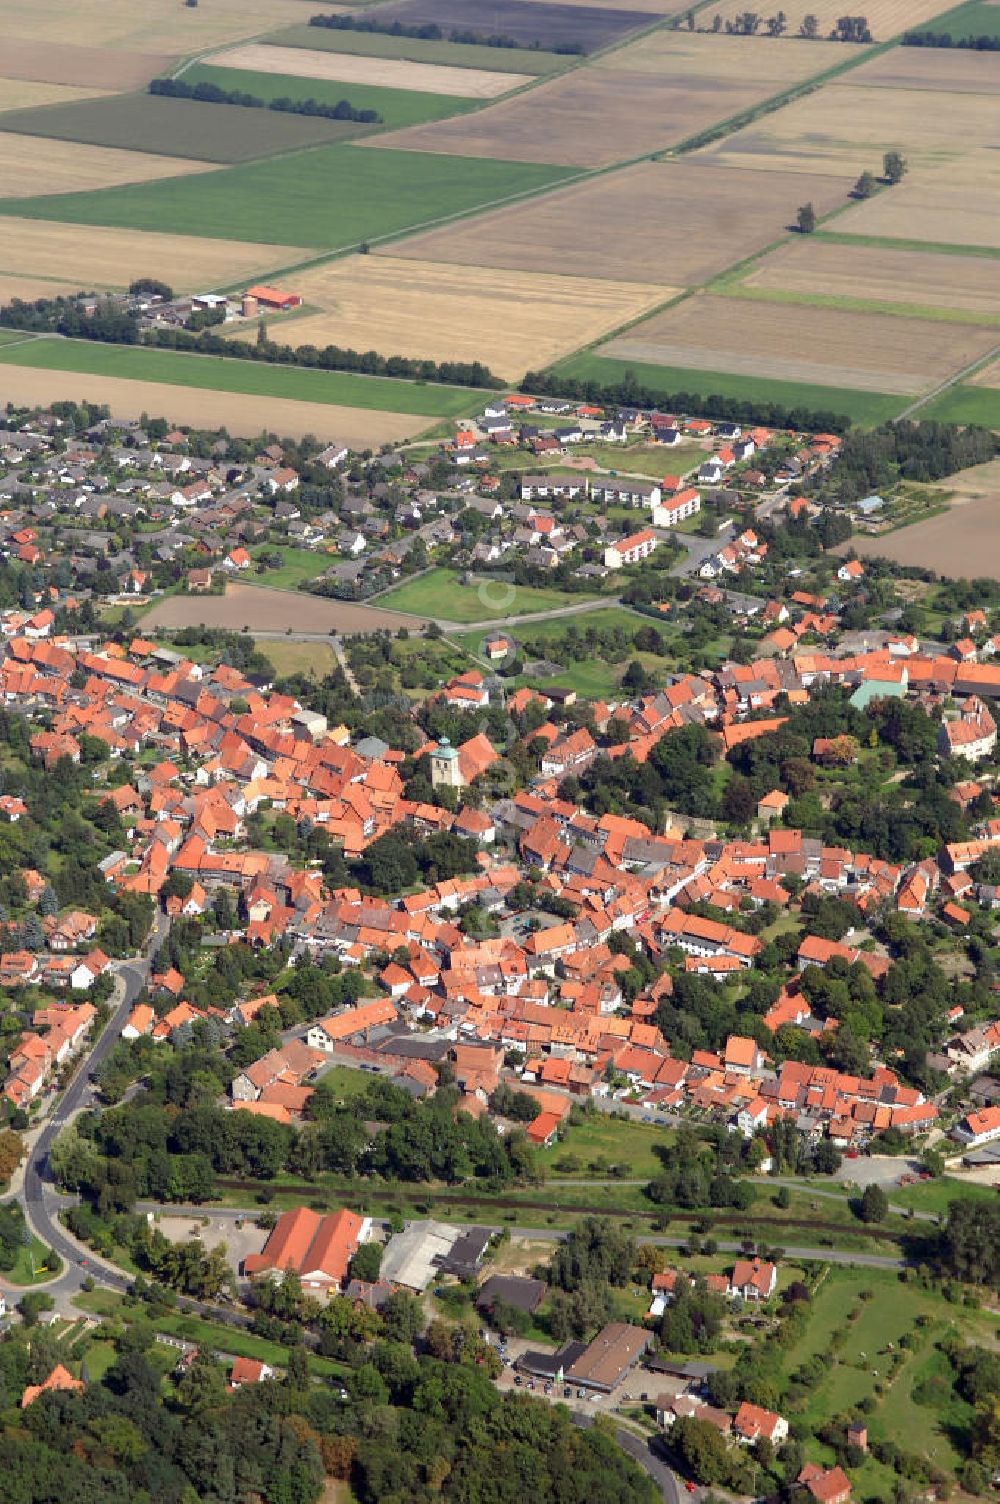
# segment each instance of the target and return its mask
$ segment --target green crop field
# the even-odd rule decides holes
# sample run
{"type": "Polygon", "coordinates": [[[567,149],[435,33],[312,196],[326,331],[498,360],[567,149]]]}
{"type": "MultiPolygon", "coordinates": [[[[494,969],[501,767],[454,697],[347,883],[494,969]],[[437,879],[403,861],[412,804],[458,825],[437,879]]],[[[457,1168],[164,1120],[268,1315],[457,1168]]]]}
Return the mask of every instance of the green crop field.
{"type": "Polygon", "coordinates": [[[456,571],[439,567],[405,583],[379,598],[378,604],[389,609],[461,623],[495,620],[552,610],[583,602],[587,597],[550,589],[507,585],[503,582],[485,580],[482,585],[467,586],[460,584],[456,571]]]}
{"type": "Polygon", "coordinates": [[[96,145],[228,164],[249,162],[259,158],[339,141],[365,128],[354,123],[273,111],[143,94],[132,94],[80,100],[65,104],[15,111],[0,116],[0,130],[96,145]]]}
{"type": "Polygon", "coordinates": [[[300,152],[272,160],[205,173],[106,190],[0,201],[1,213],[68,222],[115,226],[264,243],[339,249],[425,225],[561,181],[570,174],[563,168],[400,151],[360,149],[347,144],[300,152]]]}
{"type": "Polygon", "coordinates": [[[621,360],[585,353],[561,362],[554,369],[561,374],[609,385],[621,383],[629,372],[640,386],[665,397],[686,393],[704,397],[712,395],[836,413],[864,425],[875,425],[891,419],[913,399],[901,396],[685,368],[676,368],[621,360]]]}
{"type": "Polygon", "coordinates": [[[963,4],[911,30],[921,33],[949,34],[955,42],[973,37],[986,36],[1000,39],[1000,7],[985,0],[969,0],[969,3],[963,4]]]}
{"type": "MultiPolygon", "coordinates": [[[[323,104],[334,105],[345,99],[357,109],[373,109],[379,114],[385,127],[399,128],[445,118],[474,108],[480,101],[453,96],[316,79],[288,74],[271,74],[199,63],[185,70],[182,78],[185,84],[212,83],[223,89],[240,89],[259,98],[270,100],[283,97],[299,100],[314,99],[323,104]]],[[[362,126],[351,128],[367,132],[379,127],[362,126]]]]}
{"type": "Polygon", "coordinates": [[[114,346],[74,340],[40,339],[0,351],[0,364],[164,383],[178,386],[337,405],[373,410],[432,416],[450,416],[470,410],[478,395],[464,388],[424,385],[396,380],[257,363],[243,360],[129,346],[114,346]]]}
{"type": "Polygon", "coordinates": [[[328,29],[301,24],[269,35],[267,41],[272,44],[348,54],[400,59],[425,63],[481,69],[493,72],[507,72],[540,75],[561,71],[569,65],[570,57],[533,49],[500,48],[452,43],[446,40],[423,40],[380,34],[328,29]]]}
{"type": "Polygon", "coordinates": [[[949,388],[919,411],[920,417],[948,423],[965,424],[975,424],[1000,429],[1000,389],[964,384],[959,384],[949,388]]]}

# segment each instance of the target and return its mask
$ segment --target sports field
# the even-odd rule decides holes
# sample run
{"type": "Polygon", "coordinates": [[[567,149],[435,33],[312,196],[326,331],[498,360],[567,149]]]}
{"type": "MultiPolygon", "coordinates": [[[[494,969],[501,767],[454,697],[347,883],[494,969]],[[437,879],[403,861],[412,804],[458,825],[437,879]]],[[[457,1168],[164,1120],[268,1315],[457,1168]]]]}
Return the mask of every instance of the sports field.
{"type": "MultiPolygon", "coordinates": [[[[198,158],[215,163],[246,162],[356,135],[361,128],[357,123],[276,111],[143,94],[104,97],[0,115],[0,129],[33,136],[185,159],[198,158]]],[[[144,174],[139,169],[132,180],[140,180],[144,174]]]]}
{"type": "Polygon", "coordinates": [[[195,178],[137,185],[114,191],[4,200],[0,212],[78,223],[112,225],[159,231],[168,225],[175,233],[335,249],[403,230],[558,181],[563,169],[498,161],[487,162],[412,153],[364,151],[345,145],[319,148],[264,162],[244,165],[205,174],[200,192],[195,178]]]}
{"type": "MultiPolygon", "coordinates": [[[[429,64],[391,58],[374,58],[353,54],[251,43],[216,54],[212,63],[229,70],[264,75],[278,74],[319,81],[375,86],[473,99],[491,99],[531,80],[531,75],[429,64]]],[[[197,69],[190,69],[184,73],[185,81],[197,82],[197,69]]],[[[242,86],[258,93],[247,82],[242,86]]]]}
{"type": "Polygon", "coordinates": [[[0,198],[7,199],[22,195],[61,195],[71,187],[93,191],[130,183],[144,183],[163,178],[203,173],[210,170],[212,164],[202,161],[44,138],[0,130],[0,198]]]}
{"type": "Polygon", "coordinates": [[[611,358],[598,353],[584,353],[560,362],[558,369],[570,376],[609,385],[619,386],[629,372],[640,386],[667,399],[681,393],[707,397],[713,395],[816,411],[834,412],[866,426],[887,421],[903,409],[909,399],[899,396],[792,381],[689,368],[676,368],[611,358]]]}
{"type": "MultiPolygon", "coordinates": [[[[474,102],[461,97],[415,91],[410,89],[377,87],[355,83],[347,84],[333,81],[275,73],[261,73],[204,65],[195,65],[184,72],[184,82],[191,84],[209,82],[226,89],[240,89],[267,100],[283,97],[304,100],[310,98],[334,106],[344,99],[357,109],[376,111],[385,125],[398,127],[446,117],[472,107],[474,102]]],[[[369,131],[374,127],[361,125],[360,130],[369,131]]]]}
{"type": "Polygon", "coordinates": [[[755,263],[742,279],[739,287],[757,292],[800,295],[926,307],[941,310],[963,310],[971,314],[1000,315],[1000,265],[992,258],[969,256],[957,261],[954,256],[875,246],[859,242],[853,245],[797,236],[755,263]]]}
{"type": "Polygon", "coordinates": [[[372,410],[432,417],[448,417],[472,410],[484,394],[465,389],[258,363],[251,361],[132,346],[105,345],[79,340],[43,338],[0,352],[0,364],[54,371],[67,371],[252,396],[262,396],[323,405],[336,404],[372,410]]]}
{"type": "Polygon", "coordinates": [[[516,205],[394,244],[388,254],[464,264],[676,286],[697,284],[783,236],[801,203],[810,198],[820,213],[844,199],[850,181],[805,174],[763,173],[748,174],[692,159],[644,163],[565,188],[528,203],[516,205]]]}
{"type": "Polygon", "coordinates": [[[698,295],[646,320],[598,351],[618,360],[733,373],[776,380],[916,396],[959,370],[998,344],[996,327],[946,323],[824,307],[788,306],[766,301],[736,301],[712,295],[698,295]]]}
{"type": "Polygon", "coordinates": [[[557,54],[522,48],[497,48],[352,31],[330,30],[299,23],[268,38],[269,44],[377,58],[402,59],[424,64],[492,72],[520,73],[535,76],[561,71],[574,60],[557,54]]]}
{"type": "Polygon", "coordinates": [[[379,597],[379,604],[388,610],[397,610],[459,623],[507,619],[583,603],[588,597],[552,589],[516,586],[484,577],[483,582],[475,585],[462,585],[457,571],[437,567],[379,597]]]}
{"type": "MultiPolygon", "coordinates": [[[[58,400],[107,405],[116,416],[140,420],[147,416],[165,417],[172,423],[206,429],[225,427],[229,432],[256,440],[264,431],[299,439],[311,433],[326,442],[335,439],[356,450],[402,441],[428,427],[425,416],[279,398],[272,396],[250,396],[225,390],[201,388],[66,370],[52,370],[13,364],[11,360],[0,366],[0,381],[5,399],[26,406],[46,407],[58,400]]],[[[27,345],[9,351],[11,357],[27,345]]]]}
{"type": "Polygon", "coordinates": [[[137,277],[152,276],[180,291],[194,291],[258,276],[272,267],[290,264],[308,254],[298,246],[268,245],[95,226],[61,225],[40,220],[4,218],[0,238],[0,273],[51,278],[71,283],[74,290],[106,288],[123,290],[137,277]]]}
{"type": "Polygon", "coordinates": [[[500,276],[488,268],[399,259],[387,255],[345,257],[295,275],[294,286],[306,303],[324,311],[288,321],[273,320],[268,328],[272,339],[297,345],[328,345],[440,360],[484,361],[495,374],[511,381],[583,345],[663,302],[671,291],[656,286],[514,271],[500,276]]]}

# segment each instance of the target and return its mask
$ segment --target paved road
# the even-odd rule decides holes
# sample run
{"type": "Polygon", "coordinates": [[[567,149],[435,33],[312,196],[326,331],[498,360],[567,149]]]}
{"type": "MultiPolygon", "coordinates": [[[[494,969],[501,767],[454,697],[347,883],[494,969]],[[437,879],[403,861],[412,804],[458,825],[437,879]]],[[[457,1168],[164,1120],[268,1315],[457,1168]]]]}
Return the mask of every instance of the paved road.
{"type": "MultiPolygon", "coordinates": [[[[663,1499],[670,1504],[680,1504],[681,1494],[676,1477],[656,1449],[656,1439],[644,1440],[633,1432],[622,1427],[616,1427],[616,1438],[619,1444],[659,1486],[663,1499]]],[[[585,1413],[573,1412],[573,1423],[582,1429],[589,1429],[594,1424],[594,1416],[585,1413]]]]}
{"type": "Polygon", "coordinates": [[[24,1171],[24,1196],[27,1220],[40,1239],[59,1254],[66,1266],[62,1276],[45,1288],[67,1295],[78,1293],[87,1274],[113,1289],[125,1291],[131,1280],[104,1263],[99,1265],[88,1252],[86,1269],[80,1265],[80,1245],[69,1237],[58,1221],[58,1210],[73,1201],[57,1192],[48,1171],[48,1153],[59,1130],[80,1110],[94,1103],[92,1078],[118,1042],[126,1018],[147,980],[150,961],[165,937],[170,922],[157,911],[144,958],[119,964],[116,968],[120,998],[106,1026],[89,1053],[81,1061],[60,1102],[31,1147],[24,1171]]]}

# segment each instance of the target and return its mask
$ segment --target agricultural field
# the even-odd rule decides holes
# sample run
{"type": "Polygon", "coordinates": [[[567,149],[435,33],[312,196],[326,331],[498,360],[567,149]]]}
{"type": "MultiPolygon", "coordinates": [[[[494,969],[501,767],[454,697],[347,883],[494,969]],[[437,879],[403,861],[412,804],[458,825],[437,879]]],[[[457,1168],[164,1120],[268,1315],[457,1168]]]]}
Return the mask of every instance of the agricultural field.
{"type": "Polygon", "coordinates": [[[77,223],[112,225],[153,231],[167,226],[181,234],[337,249],[404,231],[554,183],[565,173],[557,168],[496,161],[486,162],[411,153],[362,151],[350,144],[303,151],[274,160],[223,169],[204,175],[204,189],[197,191],[196,178],[179,178],[164,184],[136,184],[124,190],[3,200],[0,210],[5,213],[77,223]]]}
{"type": "Polygon", "coordinates": [[[159,179],[208,172],[212,165],[208,162],[57,140],[0,131],[0,200],[23,195],[61,195],[71,187],[88,192],[133,183],[144,184],[159,179]]]}
{"type": "Polygon", "coordinates": [[[866,244],[833,243],[799,236],[767,254],[742,277],[737,287],[759,295],[815,298],[819,301],[843,300],[849,303],[904,305],[942,312],[960,310],[970,315],[1000,316],[1000,271],[995,260],[985,257],[964,256],[960,262],[946,254],[884,248],[866,244]]]}
{"type": "MultiPolygon", "coordinates": [[[[375,110],[387,127],[400,127],[446,117],[474,107],[474,102],[460,97],[403,89],[354,84],[347,86],[338,82],[276,73],[257,73],[205,65],[196,65],[185,71],[184,81],[193,85],[202,82],[210,82],[222,88],[245,90],[257,97],[270,100],[282,97],[304,100],[311,98],[333,106],[345,98],[357,109],[375,110]]],[[[361,126],[354,128],[367,132],[378,127],[361,126]]]]}
{"type": "Polygon", "coordinates": [[[0,305],[6,304],[16,299],[25,302],[75,293],[81,290],[79,282],[15,274],[9,274],[0,269],[0,305]]]}
{"type": "MultiPolygon", "coordinates": [[[[994,493],[956,504],[944,512],[919,523],[876,538],[853,537],[851,543],[857,554],[888,558],[900,564],[923,567],[952,578],[971,578],[983,572],[984,563],[995,558],[1000,547],[1000,486],[994,493]]],[[[964,389],[958,387],[953,394],[958,397],[964,389]]],[[[1000,398],[996,415],[1000,418],[1000,398]]]]}
{"type": "Polygon", "coordinates": [[[700,294],[660,313],[602,347],[598,353],[620,360],[726,372],[754,377],[901,394],[916,394],[956,373],[998,343],[996,328],[960,325],[821,307],[784,307],[767,301],[738,301],[700,294]]]}
{"type": "Polygon", "coordinates": [[[856,176],[865,168],[878,172],[885,150],[900,149],[913,170],[963,158],[973,142],[993,140],[1000,131],[1000,95],[974,94],[943,89],[875,87],[857,82],[853,71],[704,150],[706,158],[733,166],[761,170],[783,169],[856,176]]]}
{"type": "MultiPolygon", "coordinates": [[[[1000,165],[993,150],[974,148],[960,161],[920,167],[892,189],[850,209],[835,221],[837,233],[871,239],[900,241],[918,246],[957,245],[1000,251],[1000,165]]],[[[955,278],[961,277],[962,263],[956,263],[955,278]]],[[[915,92],[914,98],[928,98],[915,92]]]]}
{"type": "Polygon", "coordinates": [[[5,218],[0,243],[0,273],[47,279],[67,284],[71,290],[124,289],[136,277],[153,276],[182,292],[253,278],[269,268],[301,259],[307,252],[292,245],[263,245],[189,236],[100,227],[58,225],[38,220],[5,218]]]}
{"type": "MultiPolygon", "coordinates": [[[[180,57],[300,20],[303,6],[296,0],[214,0],[196,7],[163,3],[159,0],[77,0],[71,5],[65,0],[33,0],[26,6],[19,0],[0,0],[0,37],[16,36],[52,49],[61,44],[83,44],[112,51],[155,52],[180,57]]],[[[326,5],[327,11],[341,8],[335,5],[326,5]]],[[[4,41],[4,58],[10,43],[4,41]]],[[[134,87],[125,83],[109,87],[134,87]]]]}
{"type": "Polygon", "coordinates": [[[467,45],[362,32],[332,30],[300,24],[271,35],[268,39],[269,44],[383,59],[400,59],[427,65],[438,65],[449,68],[523,74],[534,77],[561,71],[577,60],[565,56],[524,48],[494,48],[483,45],[467,45]]]}
{"type": "Polygon", "coordinates": [[[995,53],[910,47],[896,47],[881,53],[850,74],[851,82],[857,86],[937,90],[993,94],[1000,92],[1000,76],[995,53]]]}
{"type": "Polygon", "coordinates": [[[230,583],[223,596],[170,596],[158,602],[143,618],[143,629],[162,628],[173,629],[194,625],[260,632],[287,632],[326,634],[370,633],[383,628],[420,627],[422,618],[394,611],[386,611],[375,605],[339,601],[306,594],[272,590],[258,585],[230,583]]]}
{"type": "Polygon", "coordinates": [[[747,375],[725,371],[675,367],[610,358],[599,352],[587,352],[562,361],[557,368],[569,376],[608,385],[620,385],[629,372],[641,387],[667,400],[679,393],[706,396],[720,396],[790,407],[799,406],[812,411],[831,411],[864,425],[878,424],[896,416],[907,404],[908,398],[868,391],[747,375]]]}
{"type": "Polygon", "coordinates": [[[843,199],[850,182],[799,174],[747,174],[687,158],[679,161],[644,163],[563,188],[533,202],[507,207],[459,224],[415,236],[392,246],[390,255],[442,261],[679,287],[697,284],[783,236],[799,204],[810,197],[819,213],[843,199]],[[627,226],[627,234],[596,232],[601,226],[627,226]]]}
{"type": "Polygon", "coordinates": [[[42,338],[19,345],[16,351],[0,352],[0,359],[18,366],[172,385],[323,405],[349,405],[377,412],[399,412],[427,418],[456,416],[473,408],[483,395],[466,389],[278,365],[192,353],[121,345],[104,345],[83,340],[42,338]]]}
{"type": "Polygon", "coordinates": [[[329,441],[336,438],[356,450],[404,440],[428,427],[427,417],[334,404],[319,406],[313,402],[267,396],[251,396],[213,387],[200,388],[65,369],[50,369],[13,363],[13,355],[28,350],[26,343],[9,350],[7,362],[0,367],[5,399],[27,406],[49,407],[55,400],[108,405],[117,416],[137,420],[149,415],[167,417],[174,423],[201,428],[226,427],[231,433],[253,438],[266,431],[298,439],[311,433],[329,441]]]}
{"type": "Polygon", "coordinates": [[[553,589],[513,586],[501,581],[485,578],[480,585],[462,585],[454,569],[437,568],[406,582],[379,598],[379,604],[386,609],[436,617],[459,624],[504,619],[548,611],[586,602],[586,596],[553,589]]]}
{"type": "Polygon", "coordinates": [[[0,77],[0,100],[4,112],[70,102],[75,100],[101,97],[105,91],[93,88],[32,81],[0,77]]]}
{"type": "MultiPolygon", "coordinates": [[[[18,6],[16,19],[11,15],[8,0],[0,0],[0,67],[4,78],[96,90],[112,91],[138,89],[159,73],[170,69],[175,59],[163,53],[114,51],[87,45],[67,45],[64,34],[50,41],[28,39],[29,16],[18,6]]],[[[70,26],[68,7],[60,5],[64,18],[70,26]]]]}
{"type": "Polygon", "coordinates": [[[835,53],[807,41],[788,36],[778,40],[763,35],[752,39],[663,28],[594,60],[591,73],[648,73],[666,81],[672,89],[682,89],[689,84],[740,84],[751,78],[764,98],[777,93],[802,80],[825,71],[847,56],[862,56],[861,52],[835,53]]]}
{"type": "MultiPolygon", "coordinates": [[[[374,58],[355,54],[251,43],[214,55],[213,64],[232,73],[250,72],[256,77],[275,75],[357,86],[376,87],[478,100],[491,99],[531,80],[531,75],[505,71],[464,68],[392,58],[374,58]]],[[[259,86],[233,80],[228,87],[244,87],[251,92],[262,93],[259,86]]],[[[199,82],[200,68],[185,71],[185,82],[199,82]]]]}
{"type": "MultiPolygon", "coordinates": [[[[79,143],[187,159],[198,157],[216,163],[245,162],[339,140],[365,129],[354,122],[145,94],[106,97],[0,115],[0,129],[31,137],[53,138],[64,143],[79,143]]],[[[132,179],[143,178],[139,170],[132,179]]]]}
{"type": "MultiPolygon", "coordinates": [[[[483,29],[512,39],[525,47],[543,49],[565,45],[579,45],[588,54],[620,40],[630,32],[650,24],[649,14],[617,6],[605,10],[571,3],[548,3],[544,0],[492,0],[479,23],[483,29]]],[[[392,0],[378,8],[379,20],[391,21],[398,20],[407,25],[435,22],[446,35],[454,28],[476,28],[477,19],[465,0],[392,0]]]]}
{"type": "MultiPolygon", "coordinates": [[[[874,42],[884,42],[938,15],[945,0],[867,0],[863,13],[867,18],[874,42]]],[[[837,20],[844,12],[843,7],[828,0],[792,0],[783,8],[787,22],[788,36],[793,37],[798,33],[805,15],[812,14],[817,18],[819,38],[827,38],[833,30],[837,20]]],[[[698,19],[713,18],[718,13],[726,23],[747,9],[739,0],[725,0],[721,5],[713,5],[698,19]]],[[[744,38],[752,44],[757,38],[744,38]]]]}
{"type": "Polygon", "coordinates": [[[585,87],[575,71],[472,115],[377,138],[371,145],[488,158],[497,154],[511,160],[558,163],[577,167],[601,167],[663,149],[759,101],[772,89],[748,79],[723,85],[706,80],[686,83],[676,89],[667,87],[663,78],[647,73],[602,72],[597,68],[587,70],[585,87]]]}
{"type": "Polygon", "coordinates": [[[496,375],[511,380],[554,360],[663,302],[670,293],[659,287],[515,271],[499,277],[487,267],[463,267],[382,256],[355,256],[339,259],[296,275],[295,287],[308,305],[324,311],[291,320],[286,327],[280,319],[269,321],[270,337],[281,342],[322,346],[329,344],[439,360],[484,361],[496,375]]]}
{"type": "Polygon", "coordinates": [[[936,15],[933,25],[910,25],[907,29],[950,34],[955,42],[978,36],[1000,37],[1000,10],[994,0],[968,0],[968,2],[936,15]]]}

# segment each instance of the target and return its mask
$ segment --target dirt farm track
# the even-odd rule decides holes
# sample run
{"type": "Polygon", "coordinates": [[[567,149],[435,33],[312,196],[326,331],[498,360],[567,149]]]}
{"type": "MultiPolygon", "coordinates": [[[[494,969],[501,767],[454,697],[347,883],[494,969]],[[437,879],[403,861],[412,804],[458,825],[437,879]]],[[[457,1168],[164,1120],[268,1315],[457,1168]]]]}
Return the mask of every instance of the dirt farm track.
{"type": "Polygon", "coordinates": [[[143,629],[201,626],[239,631],[245,627],[252,633],[293,632],[308,634],[348,634],[373,632],[381,628],[418,627],[423,624],[421,618],[360,603],[346,602],[251,584],[229,583],[223,596],[171,596],[160,602],[142,618],[143,629]]]}

